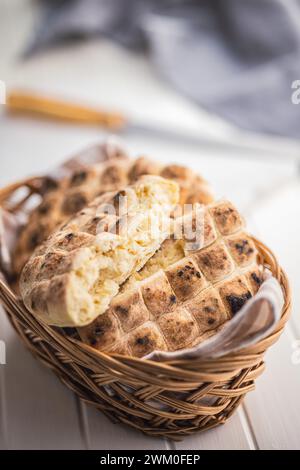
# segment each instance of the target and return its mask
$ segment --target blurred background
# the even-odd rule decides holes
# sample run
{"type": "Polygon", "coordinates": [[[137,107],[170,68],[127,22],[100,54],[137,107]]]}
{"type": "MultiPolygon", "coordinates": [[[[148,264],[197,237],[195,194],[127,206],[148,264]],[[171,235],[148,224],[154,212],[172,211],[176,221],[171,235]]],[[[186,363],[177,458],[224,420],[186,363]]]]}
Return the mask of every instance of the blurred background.
{"type": "MultiPolygon", "coordinates": [[[[300,197],[299,175],[300,143],[300,2],[296,0],[213,0],[207,1],[167,0],[0,0],[0,79],[6,86],[7,104],[0,105],[0,186],[30,174],[42,173],[85,147],[114,135],[135,156],[145,155],[163,162],[175,162],[189,166],[198,171],[211,183],[218,197],[229,197],[247,217],[251,231],[272,247],[289,274],[294,294],[294,314],[285,337],[271,352],[267,373],[260,379],[257,393],[251,395],[234,421],[200,441],[188,440],[186,446],[229,448],[299,448],[300,422],[300,404],[296,397],[300,390],[299,366],[290,360],[300,335],[299,307],[300,303],[299,263],[300,197]],[[108,130],[100,126],[62,122],[10,112],[8,97],[15,89],[123,115],[127,124],[121,129],[108,130]]],[[[18,356],[24,352],[20,345],[9,348],[11,365],[2,372],[2,401],[5,390],[7,415],[5,433],[9,447],[30,447],[35,439],[36,447],[81,446],[73,419],[69,396],[28,356],[21,365],[18,356]],[[43,392],[46,386],[55,398],[51,406],[46,395],[34,399],[33,385],[43,392]],[[69,431],[62,440],[53,430],[67,425],[69,431]],[[62,404],[67,411],[66,424],[57,414],[62,404]],[[32,433],[25,432],[28,420],[32,423],[32,433]],[[15,376],[20,377],[20,387],[15,387],[15,376]],[[45,430],[45,408],[49,427],[45,430]]],[[[107,428],[106,444],[118,432],[119,446],[144,445],[143,440],[130,432],[122,433],[104,421],[107,428]]],[[[87,426],[100,435],[102,429],[92,413],[80,410],[87,426]]],[[[14,344],[13,333],[0,314],[0,325],[9,344],[14,344]]],[[[98,447],[101,440],[88,445],[98,447]]]]}

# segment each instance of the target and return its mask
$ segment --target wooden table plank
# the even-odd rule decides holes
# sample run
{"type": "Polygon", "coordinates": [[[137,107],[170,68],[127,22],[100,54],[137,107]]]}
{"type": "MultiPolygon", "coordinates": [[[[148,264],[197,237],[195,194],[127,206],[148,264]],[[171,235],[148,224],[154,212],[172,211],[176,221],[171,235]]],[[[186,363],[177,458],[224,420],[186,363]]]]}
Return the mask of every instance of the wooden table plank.
{"type": "MultiPolygon", "coordinates": [[[[6,393],[4,379],[5,378],[4,371],[5,366],[4,364],[0,364],[0,450],[4,450],[7,449],[8,445],[7,440],[7,423],[6,406],[5,402],[6,398],[6,393]]],[[[1,325],[1,319],[0,321],[0,327],[1,325]]]]}
{"type": "Polygon", "coordinates": [[[273,347],[266,353],[266,370],[256,383],[256,390],[247,396],[245,403],[248,416],[255,433],[255,438],[260,449],[300,449],[300,403],[298,398],[300,390],[300,367],[299,360],[296,365],[293,360],[293,355],[300,325],[298,311],[300,303],[299,288],[299,268],[300,258],[299,245],[300,209],[299,201],[300,191],[299,181],[294,177],[283,186],[275,191],[259,205],[253,205],[251,219],[257,234],[273,250],[286,271],[291,282],[293,295],[293,305],[291,319],[285,329],[284,333],[273,347]]]}
{"type": "Polygon", "coordinates": [[[175,444],[175,448],[179,450],[191,449],[192,450],[217,450],[240,449],[238,450],[252,449],[252,444],[249,438],[249,431],[247,425],[241,417],[242,411],[238,410],[224,425],[218,427],[186,438],[181,442],[175,444]]]}
{"type": "Polygon", "coordinates": [[[300,230],[300,178],[295,178],[289,181],[282,190],[277,192],[274,196],[261,205],[257,206],[253,212],[253,219],[259,230],[261,238],[273,249],[281,264],[287,272],[291,286],[293,298],[293,314],[290,321],[298,338],[300,338],[300,278],[299,274],[300,264],[299,236],[300,230]]]}
{"type": "Polygon", "coordinates": [[[255,431],[255,436],[260,449],[300,449],[300,403],[299,399],[300,387],[300,364],[296,365],[292,363],[292,355],[293,351],[292,346],[295,337],[287,330],[277,343],[268,352],[266,356],[266,370],[256,383],[256,390],[248,395],[245,402],[248,415],[255,431]]]}
{"type": "Polygon", "coordinates": [[[53,373],[35,359],[23,345],[8,321],[2,308],[0,308],[0,338],[6,342],[7,364],[1,367],[1,397],[3,413],[1,417],[2,427],[7,435],[0,434],[0,446],[10,449],[80,449],[85,448],[81,433],[75,396],[55,377],[53,373]]]}
{"type": "Polygon", "coordinates": [[[98,411],[90,406],[84,405],[88,424],[87,428],[88,430],[89,448],[94,450],[107,449],[111,450],[118,449],[129,449],[134,450],[138,449],[147,450],[153,449],[160,450],[164,450],[168,448],[166,440],[158,438],[153,438],[144,435],[140,432],[133,429],[128,426],[117,423],[117,424],[112,423],[108,418],[98,411]]]}

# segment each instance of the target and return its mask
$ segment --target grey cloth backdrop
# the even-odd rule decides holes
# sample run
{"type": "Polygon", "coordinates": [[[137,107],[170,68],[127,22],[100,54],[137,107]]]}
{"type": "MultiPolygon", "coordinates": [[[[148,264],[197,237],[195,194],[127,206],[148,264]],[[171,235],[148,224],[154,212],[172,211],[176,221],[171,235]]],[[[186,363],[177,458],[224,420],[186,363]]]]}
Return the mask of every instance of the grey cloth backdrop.
{"type": "Polygon", "coordinates": [[[291,99],[293,82],[300,79],[300,0],[164,0],[42,0],[42,14],[31,42],[26,51],[27,56],[43,50],[47,47],[57,45],[64,40],[82,39],[96,35],[106,36],[128,48],[147,54],[164,77],[179,91],[202,106],[245,129],[300,138],[300,105],[293,104],[291,99]]]}

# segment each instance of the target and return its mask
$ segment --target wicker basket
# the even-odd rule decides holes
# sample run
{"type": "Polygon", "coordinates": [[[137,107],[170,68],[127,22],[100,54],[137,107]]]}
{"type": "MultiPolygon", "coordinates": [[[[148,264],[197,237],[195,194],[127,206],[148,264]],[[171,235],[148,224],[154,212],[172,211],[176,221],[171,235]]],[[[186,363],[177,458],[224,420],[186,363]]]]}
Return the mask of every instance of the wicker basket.
{"type": "MultiPolygon", "coordinates": [[[[125,423],[147,434],[175,439],[222,424],[231,416],[243,399],[246,393],[254,389],[254,381],[264,370],[263,358],[267,348],[276,342],[282,332],[290,312],[290,290],[287,278],[271,251],[262,243],[254,239],[263,264],[270,269],[282,286],[285,301],[280,322],[270,335],[256,344],[220,358],[208,360],[172,360],[164,362],[156,362],[118,355],[101,353],[73,338],[67,336],[60,330],[46,325],[29,313],[7,284],[0,280],[0,299],[11,322],[18,334],[33,354],[54,371],[65,384],[85,402],[96,407],[115,422],[125,423]]],[[[33,193],[42,193],[43,178],[33,178],[10,186],[0,191],[0,204],[12,212],[18,211],[33,193]],[[20,201],[10,204],[11,198],[20,187],[26,188],[27,193],[20,201]]]]}

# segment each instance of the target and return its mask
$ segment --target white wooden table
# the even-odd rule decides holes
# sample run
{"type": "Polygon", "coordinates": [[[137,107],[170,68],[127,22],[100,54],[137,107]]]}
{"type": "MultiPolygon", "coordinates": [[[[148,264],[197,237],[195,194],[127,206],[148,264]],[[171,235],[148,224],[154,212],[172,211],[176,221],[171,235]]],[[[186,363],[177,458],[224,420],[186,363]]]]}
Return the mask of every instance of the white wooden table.
{"type": "MultiPolygon", "coordinates": [[[[123,139],[133,155],[146,154],[161,161],[185,163],[203,174],[213,185],[218,196],[225,196],[233,200],[248,218],[252,232],[262,238],[276,253],[289,274],[294,294],[294,302],[292,318],[279,342],[266,355],[267,370],[257,381],[256,391],[250,393],[236,414],[222,427],[186,439],[179,443],[149,438],[122,426],[112,424],[98,412],[81,403],[52,373],[34,359],[23,346],[0,309],[0,339],[5,341],[7,349],[7,364],[0,366],[0,449],[47,449],[51,448],[98,449],[300,449],[300,315],[299,239],[300,221],[300,188],[297,162],[284,156],[278,160],[257,158],[249,153],[229,154],[213,148],[190,149],[179,145],[139,136],[123,139]]],[[[20,85],[92,102],[126,111],[130,116],[148,121],[171,125],[179,125],[188,130],[218,137],[229,133],[227,126],[178,96],[156,74],[146,61],[119,49],[106,41],[94,41],[73,47],[66,47],[50,51],[25,62],[18,61],[17,56],[31,25],[33,13],[31,3],[23,0],[1,0],[0,5],[0,77],[9,87],[20,85]]],[[[79,149],[101,139],[103,135],[100,130],[60,125],[2,116],[0,120],[0,186],[4,185],[22,176],[43,171],[79,149]]]]}

